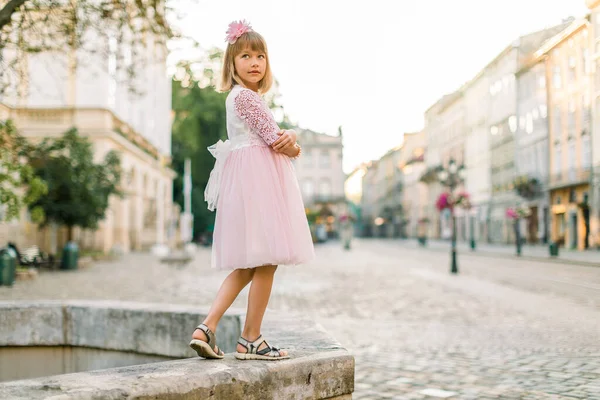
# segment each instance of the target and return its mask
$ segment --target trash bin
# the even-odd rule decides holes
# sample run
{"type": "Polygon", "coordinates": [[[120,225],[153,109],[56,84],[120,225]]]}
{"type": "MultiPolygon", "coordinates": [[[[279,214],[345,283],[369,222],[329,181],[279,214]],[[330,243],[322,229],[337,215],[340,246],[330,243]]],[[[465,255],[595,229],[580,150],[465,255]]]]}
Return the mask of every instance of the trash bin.
{"type": "Polygon", "coordinates": [[[0,285],[11,286],[14,284],[16,272],[16,255],[14,251],[10,248],[5,248],[0,250],[0,285]]]}
{"type": "Polygon", "coordinates": [[[78,245],[74,242],[68,242],[63,249],[61,269],[68,270],[72,270],[77,269],[78,265],[78,245]]]}
{"type": "Polygon", "coordinates": [[[559,254],[559,248],[557,243],[555,242],[551,242],[549,246],[549,252],[551,257],[557,257],[559,254]]]}

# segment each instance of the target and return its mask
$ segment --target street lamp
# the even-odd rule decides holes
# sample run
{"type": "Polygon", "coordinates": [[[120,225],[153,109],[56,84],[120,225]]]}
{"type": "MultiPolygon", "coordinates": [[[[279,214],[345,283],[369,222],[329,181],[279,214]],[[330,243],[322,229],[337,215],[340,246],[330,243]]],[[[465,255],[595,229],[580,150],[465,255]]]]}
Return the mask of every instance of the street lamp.
{"type": "MultiPolygon", "coordinates": [[[[448,188],[451,195],[458,186],[463,183],[466,177],[466,170],[463,165],[459,165],[452,159],[451,159],[446,169],[442,168],[438,171],[437,176],[440,183],[448,188]]],[[[454,210],[454,207],[450,207],[452,226],[451,259],[451,274],[458,274],[458,269],[456,257],[456,218],[454,210]]]]}

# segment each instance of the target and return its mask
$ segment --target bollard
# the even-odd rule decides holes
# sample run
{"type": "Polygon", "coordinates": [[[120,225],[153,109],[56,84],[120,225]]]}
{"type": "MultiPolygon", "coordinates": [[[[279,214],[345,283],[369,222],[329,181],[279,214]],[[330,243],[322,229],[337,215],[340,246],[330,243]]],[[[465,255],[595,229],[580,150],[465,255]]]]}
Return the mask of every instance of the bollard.
{"type": "Polygon", "coordinates": [[[559,251],[558,244],[555,242],[551,242],[549,246],[549,252],[551,257],[556,257],[559,255],[559,251]]]}
{"type": "Polygon", "coordinates": [[[11,248],[5,248],[0,250],[0,285],[13,286],[15,280],[16,270],[16,255],[11,248]]]}
{"type": "Polygon", "coordinates": [[[65,246],[63,250],[62,259],[61,269],[68,270],[73,270],[78,268],[78,245],[74,242],[68,242],[65,246]]]}

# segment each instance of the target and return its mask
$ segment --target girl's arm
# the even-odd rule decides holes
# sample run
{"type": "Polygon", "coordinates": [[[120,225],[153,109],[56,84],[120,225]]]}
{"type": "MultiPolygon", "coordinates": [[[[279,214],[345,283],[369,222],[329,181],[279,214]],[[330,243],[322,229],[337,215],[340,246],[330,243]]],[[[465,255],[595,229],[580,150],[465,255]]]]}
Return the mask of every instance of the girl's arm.
{"type": "Polygon", "coordinates": [[[237,113],[249,126],[252,132],[258,135],[270,146],[279,139],[280,128],[278,126],[271,113],[264,107],[258,94],[249,89],[242,89],[234,100],[235,109],[237,113]]]}

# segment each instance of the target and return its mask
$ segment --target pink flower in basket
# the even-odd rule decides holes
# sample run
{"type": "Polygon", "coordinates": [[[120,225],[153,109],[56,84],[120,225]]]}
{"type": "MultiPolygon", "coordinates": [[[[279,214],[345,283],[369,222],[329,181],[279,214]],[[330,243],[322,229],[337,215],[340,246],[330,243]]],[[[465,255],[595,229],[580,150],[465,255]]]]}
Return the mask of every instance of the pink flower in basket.
{"type": "Polygon", "coordinates": [[[515,219],[517,218],[517,212],[512,208],[508,208],[506,211],[506,215],[508,218],[515,219]]]}
{"type": "Polygon", "coordinates": [[[446,192],[445,192],[441,194],[440,195],[436,203],[436,206],[439,211],[441,211],[447,208],[451,208],[452,207],[450,201],[450,194],[446,192]]]}
{"type": "Polygon", "coordinates": [[[339,219],[340,222],[346,222],[348,219],[348,215],[344,214],[340,216],[339,219]]]}

